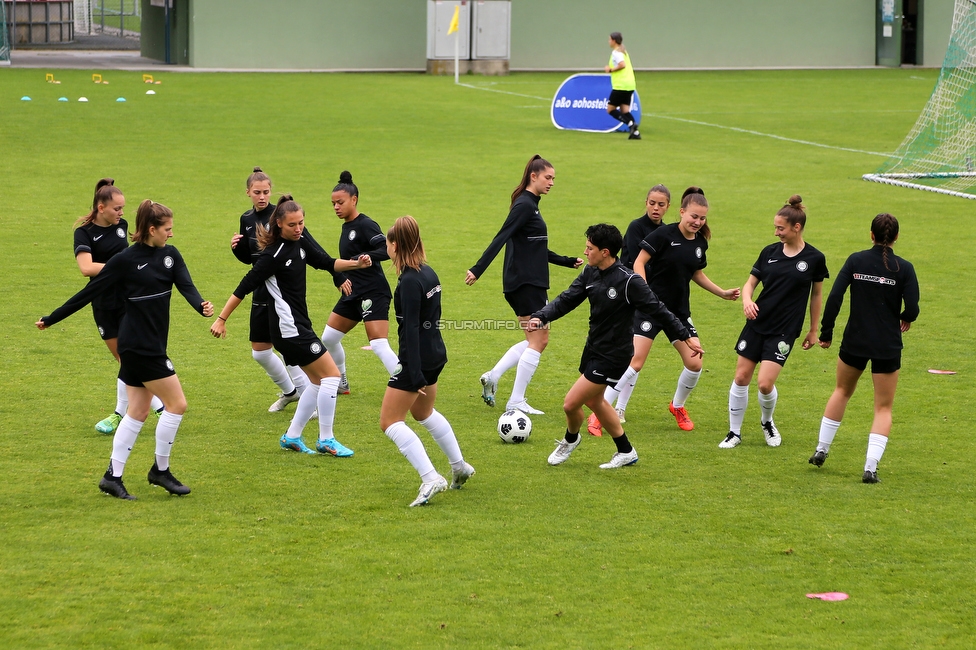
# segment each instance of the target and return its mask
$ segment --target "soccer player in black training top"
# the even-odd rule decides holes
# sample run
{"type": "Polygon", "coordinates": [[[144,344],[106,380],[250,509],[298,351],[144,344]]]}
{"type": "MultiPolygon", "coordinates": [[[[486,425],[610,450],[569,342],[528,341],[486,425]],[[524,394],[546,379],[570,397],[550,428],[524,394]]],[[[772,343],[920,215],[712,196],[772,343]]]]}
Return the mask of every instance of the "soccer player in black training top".
{"type": "Polygon", "coordinates": [[[378,224],[368,216],[358,211],[359,191],[349,171],[343,171],[332,193],[331,199],[336,216],[343,221],[339,241],[339,259],[355,260],[367,253],[374,263],[369,267],[350,271],[346,274],[352,283],[352,292],[341,297],[334,307],[322,336],[322,340],[340,371],[339,394],[349,394],[349,386],[346,374],[345,353],[340,340],[362,320],[372,350],[382,362],[388,374],[392,375],[397,363],[397,358],[388,341],[389,321],[389,306],[392,294],[380,262],[388,259],[385,237],[378,224]]]}
{"type": "MultiPolygon", "coordinates": [[[[653,341],[648,335],[653,325],[652,319],[647,315],[640,312],[635,312],[633,321],[634,343],[634,355],[627,370],[615,386],[606,386],[605,399],[612,405],[616,404],[616,412],[622,424],[626,422],[625,411],[636,384],[639,373],[645,363],[653,341]]],[[[645,199],[646,214],[631,222],[624,236],[619,260],[627,269],[632,269],[640,250],[640,242],[647,238],[651,233],[663,224],[663,218],[670,206],[670,192],[666,186],[659,184],[650,189],[645,199]]],[[[589,416],[587,429],[591,435],[602,436],[600,421],[594,412],[589,416]]]]}
{"type": "Polygon", "coordinates": [[[768,245],[761,252],[742,291],[743,310],[747,320],[735,347],[738,357],[734,378],[729,395],[729,410],[730,432],[719,444],[719,448],[735,448],[741,441],[741,428],[748,403],[748,389],[758,363],[760,367],[758,381],[758,399],[761,411],[761,425],[767,446],[778,447],[783,440],[773,420],[778,395],[775,384],[802,330],[806,303],[809,296],[810,325],[801,347],[806,351],[816,345],[822,305],[822,282],[829,275],[824,255],[802,239],[807,216],[800,195],[793,195],[774,217],[774,234],[781,242],[768,245]],[[757,300],[753,300],[754,291],[761,281],[763,288],[757,300]]]}
{"type": "Polygon", "coordinates": [[[399,277],[394,297],[395,313],[398,325],[399,354],[398,365],[388,383],[381,409],[380,426],[418,473],[422,481],[418,495],[409,507],[425,505],[432,496],[447,489],[448,483],[434,468],[420,439],[404,421],[408,411],[425,428],[449,460],[453,478],[450,488],[459,489],[475,472],[474,467],[465,462],[452,427],[446,418],[434,409],[438,378],[447,361],[446,350],[439,326],[441,315],[441,286],[437,275],[428,264],[417,221],[409,215],[397,219],[386,235],[387,250],[399,277]]]}
{"type": "Polygon", "coordinates": [[[623,239],[614,225],[599,224],[587,228],[585,252],[587,265],[570,287],[542,309],[533,313],[528,327],[536,329],[567,314],[588,299],[590,303],[589,331],[580,362],[581,376],[567,394],[564,403],[567,425],[564,439],[557,441],[557,446],[548,459],[549,465],[557,465],[566,461],[580,442],[579,430],[584,420],[582,406],[586,405],[598,416],[616,444],[617,450],[609,462],[599,466],[604,469],[613,469],[637,463],[638,455],[628,440],[613,407],[604,398],[604,386],[616,384],[626,370],[633,355],[632,317],[638,309],[653,316],[658,322],[667,323],[693,354],[699,356],[703,353],[698,341],[680,321],[660,302],[641,277],[621,264],[616,257],[623,239]]]}
{"type": "MultiPolygon", "coordinates": [[[[270,328],[269,303],[271,299],[266,287],[260,285],[252,295],[249,338],[251,342],[252,356],[280,389],[280,396],[269,408],[269,413],[283,410],[287,404],[298,400],[307,383],[306,377],[299,367],[285,365],[273,350],[270,328]]],[[[237,259],[243,263],[252,265],[262,253],[257,240],[258,227],[266,228],[276,205],[269,203],[272,184],[270,177],[259,167],[255,167],[246,182],[246,192],[254,207],[241,215],[239,232],[231,238],[231,249],[237,259]]]]}
{"type": "MultiPolygon", "coordinates": [[[[702,190],[697,187],[690,187],[683,193],[680,211],[680,221],[657,229],[641,242],[641,249],[634,266],[634,271],[644,277],[655,294],[685,325],[694,337],[698,335],[691,320],[689,297],[689,285],[692,281],[713,294],[727,300],[736,300],[739,296],[739,288],[723,289],[710,280],[704,272],[710,229],[706,221],[709,206],[702,190]]],[[[702,367],[702,359],[689,351],[686,346],[678,345],[675,333],[669,330],[665,323],[653,323],[648,329],[646,336],[652,340],[662,329],[681,356],[684,367],[678,379],[676,389],[669,410],[682,430],[689,431],[695,427],[684,406],[686,400],[698,382],[702,367]]]]}
{"type": "Polygon", "coordinates": [[[316,454],[302,440],[302,431],[317,408],[319,419],[318,453],[350,458],[354,452],[337,441],[333,433],[335,402],[340,373],[311,326],[306,301],[306,265],[333,273],[368,266],[371,262],[367,255],[355,261],[335,260],[306,235],[304,227],[304,209],[286,193],[279,200],[266,228],[258,224],[258,244],[262,251],[253,266],[230,297],[210,329],[214,337],[223,338],[226,334],[226,321],[247,294],[264,285],[271,296],[270,323],[272,341],[287,365],[300,366],[310,381],[300,398],[288,431],[280,438],[280,447],[306,454],[316,454]]]}
{"type": "Polygon", "coordinates": [[[822,466],[858,381],[870,360],[874,389],[874,418],[869,436],[862,482],[878,483],[877,466],[884,452],[892,424],[892,406],[901,363],[902,333],[908,331],[919,315],[919,288],[913,265],[893,253],[892,247],[898,237],[899,223],[891,214],[883,213],[876,216],[871,225],[872,248],[851,255],[842,267],[827,299],[821,326],[820,345],[825,349],[831,345],[835,322],[847,288],[851,289],[850,313],[840,347],[836,375],[836,387],[828,401],[821,424],[817,449],[808,462],[818,467],[822,466]]]}
{"type": "Polygon", "coordinates": [[[121,481],[125,464],[148,414],[153,394],[160,398],[165,407],[156,426],[156,460],[148,475],[148,483],[162,487],[172,494],[182,495],[191,492],[171,474],[169,467],[171,449],[187,406],[186,399],[172,363],[167,354],[170,300],[174,285],[193,308],[207,318],[213,314],[213,304],[203,300],[193,283],[179,250],[166,243],[173,234],[173,212],[165,206],[145,199],[137,210],[134,244],[111,258],[101,271],[85,288],[48,316],[43,317],[35,324],[42,330],[54,325],[82,308],[96,297],[117,293],[127,302],[119,328],[118,347],[121,362],[119,377],[127,386],[128,409],[116,430],[110,464],[98,487],[104,492],[120,499],[133,499],[121,481]]]}
{"type": "MultiPolygon", "coordinates": [[[[109,259],[128,247],[128,224],[122,217],[125,204],[123,193],[114,185],[114,179],[102,178],[96,185],[91,212],[76,222],[74,233],[74,255],[82,275],[91,279],[97,276],[109,259]]],[[[118,362],[118,330],[125,309],[124,300],[115,291],[95,297],[92,301],[92,313],[100,336],[118,362]]],[[[113,434],[127,410],[128,400],[125,384],[118,378],[116,384],[117,401],[114,413],[95,424],[96,431],[105,434],[113,434]]],[[[162,403],[154,396],[152,410],[157,411],[162,408],[162,403]]]]}
{"type": "Polygon", "coordinates": [[[467,271],[465,282],[471,286],[481,277],[504,245],[505,251],[503,274],[503,292],[524,330],[526,339],[510,348],[492,369],[481,376],[484,402],[494,407],[498,380],[507,370],[517,365],[516,379],[506,409],[516,409],[529,414],[543,414],[527,404],[525,393],[548,342],[548,329],[530,330],[525,327],[531,314],[546,304],[549,285],[549,263],[576,269],[584,262],[579,258],[561,256],[549,250],[547,228],[538,208],[541,196],[549,192],[554,182],[555,170],[549,162],[535,154],[527,164],[521,181],[512,194],[510,210],[508,217],[476,265],[467,271]]]}

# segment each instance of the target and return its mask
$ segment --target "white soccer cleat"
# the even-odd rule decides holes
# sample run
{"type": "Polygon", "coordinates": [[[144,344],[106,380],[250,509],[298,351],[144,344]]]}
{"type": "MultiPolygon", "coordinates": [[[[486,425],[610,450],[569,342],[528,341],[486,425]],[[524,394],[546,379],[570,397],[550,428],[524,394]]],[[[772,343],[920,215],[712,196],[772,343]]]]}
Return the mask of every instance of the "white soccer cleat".
{"type": "Polygon", "coordinates": [[[737,446],[741,443],[741,436],[730,431],[725,438],[718,444],[719,448],[725,449],[729,449],[733,448],[737,446]]]}
{"type": "Polygon", "coordinates": [[[450,489],[460,489],[465,484],[468,479],[476,473],[474,468],[469,464],[465,462],[463,467],[461,469],[452,471],[452,481],[450,485],[450,489]]]}
{"type": "Polygon", "coordinates": [[[772,420],[768,421],[770,422],[760,423],[763,430],[767,445],[771,447],[777,447],[781,445],[782,439],[778,430],[772,420]]]}
{"type": "Polygon", "coordinates": [[[517,410],[529,415],[542,415],[545,413],[530,406],[527,401],[517,402],[519,403],[509,402],[506,406],[506,410],[517,410]]]}
{"type": "Polygon", "coordinates": [[[280,392],[278,398],[268,409],[269,412],[280,412],[290,403],[299,401],[300,395],[299,390],[294,390],[291,395],[286,395],[280,392]]]}
{"type": "Polygon", "coordinates": [[[608,463],[604,463],[598,466],[602,469],[615,469],[635,464],[638,462],[638,456],[636,450],[632,448],[631,452],[625,453],[616,452],[608,463]]]}
{"type": "Polygon", "coordinates": [[[445,478],[438,475],[434,481],[430,482],[426,482],[421,484],[417,498],[409,504],[409,507],[415,507],[427,504],[433,496],[448,489],[448,484],[445,478]]]}
{"type": "Polygon", "coordinates": [[[548,464],[554,466],[564,463],[570,456],[572,452],[580,443],[582,438],[578,437],[576,443],[569,443],[564,439],[555,441],[557,446],[548,458],[548,464]]]}
{"type": "Polygon", "coordinates": [[[490,407],[495,407],[495,394],[497,390],[497,382],[492,377],[490,371],[485,373],[480,377],[480,381],[483,388],[483,401],[490,407]]]}

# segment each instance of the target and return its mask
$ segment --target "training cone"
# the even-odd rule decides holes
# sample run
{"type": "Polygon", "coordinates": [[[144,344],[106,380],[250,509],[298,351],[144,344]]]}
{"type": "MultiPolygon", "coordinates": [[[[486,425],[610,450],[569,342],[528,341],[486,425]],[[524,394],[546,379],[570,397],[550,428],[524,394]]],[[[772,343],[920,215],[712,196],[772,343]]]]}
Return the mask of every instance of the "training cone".
{"type": "Polygon", "coordinates": [[[21,99],[21,101],[32,101],[30,97],[28,96],[23,96],[21,99]]]}
{"type": "Polygon", "coordinates": [[[115,101],[120,102],[126,102],[126,99],[122,97],[120,97],[115,101]]]}
{"type": "Polygon", "coordinates": [[[69,100],[65,97],[60,97],[58,100],[58,102],[68,102],[69,100]]]}
{"type": "Polygon", "coordinates": [[[80,102],[88,102],[89,100],[85,97],[81,97],[77,100],[80,102]]]}
{"type": "Polygon", "coordinates": [[[146,95],[154,95],[156,94],[154,90],[148,90],[147,92],[146,90],[146,95]]]}

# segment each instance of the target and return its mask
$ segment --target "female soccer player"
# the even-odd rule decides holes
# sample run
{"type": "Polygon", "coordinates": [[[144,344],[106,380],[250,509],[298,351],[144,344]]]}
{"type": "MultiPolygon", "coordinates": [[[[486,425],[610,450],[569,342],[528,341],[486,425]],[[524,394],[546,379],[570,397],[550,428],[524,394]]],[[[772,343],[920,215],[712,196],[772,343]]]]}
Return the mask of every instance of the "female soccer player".
{"type": "MultiPolygon", "coordinates": [[[[670,192],[666,186],[659,184],[650,189],[645,200],[646,214],[631,222],[624,237],[619,261],[628,269],[632,269],[640,252],[640,242],[647,238],[651,233],[663,224],[663,218],[670,206],[670,192]]],[[[634,355],[627,369],[616,386],[606,386],[605,399],[612,405],[616,402],[616,412],[622,424],[626,422],[625,411],[636,384],[639,373],[645,363],[653,340],[647,337],[652,321],[649,316],[638,311],[633,317],[634,347],[634,355]]],[[[595,413],[591,413],[588,420],[588,430],[592,435],[601,436],[601,425],[595,413]]]]}
{"type": "Polygon", "coordinates": [[[549,263],[576,269],[583,263],[582,259],[557,255],[548,248],[547,226],[539,211],[540,197],[549,192],[554,182],[555,172],[553,166],[537,154],[526,165],[521,182],[514,190],[508,217],[476,265],[467,271],[465,282],[471,286],[481,277],[503,246],[506,246],[503,273],[503,292],[525,333],[526,340],[511,347],[491,370],[482,375],[483,399],[487,405],[494,406],[498,380],[512,366],[518,366],[513,390],[506,407],[530,414],[543,414],[527,404],[525,393],[548,342],[548,329],[528,330],[526,326],[531,314],[546,305],[549,285],[549,263]]]}
{"type": "Polygon", "coordinates": [[[869,436],[862,482],[878,483],[877,466],[883,455],[892,424],[892,406],[900,368],[903,332],[907,332],[919,315],[919,288],[913,265],[893,253],[892,247],[898,237],[899,223],[891,214],[883,213],[876,216],[871,225],[872,248],[851,255],[844,264],[826,302],[821,328],[820,347],[829,348],[832,342],[834,325],[847,288],[851,288],[850,313],[841,344],[836,375],[836,387],[828,401],[820,429],[818,446],[809,462],[819,468],[823,465],[848,403],[870,359],[874,386],[874,418],[869,436]]]}
{"type": "Polygon", "coordinates": [[[165,206],[145,199],[139,206],[136,217],[136,231],[132,237],[135,244],[112,257],[88,285],[51,314],[37,321],[36,326],[42,330],[54,325],[82,308],[96,297],[118,293],[127,303],[119,326],[118,349],[121,363],[119,377],[127,387],[128,409],[116,430],[110,464],[99,484],[101,491],[121,499],[133,500],[122,481],[124,467],[149,411],[152,395],[159,397],[165,407],[156,425],[156,461],[148,474],[148,482],[177,495],[187,495],[191,490],[174,477],[169,468],[171,449],[187,406],[182,388],[166,349],[168,340],[170,299],[174,285],[193,308],[206,317],[213,316],[213,305],[202,298],[193,283],[179,250],[166,243],[173,234],[173,212],[165,206]]]}
{"type": "Polygon", "coordinates": [[[822,302],[822,282],[829,275],[824,256],[819,250],[804,242],[803,235],[806,218],[805,208],[799,195],[794,195],[774,216],[774,234],[781,242],[768,245],[762,250],[742,291],[743,310],[747,320],[735,347],[738,357],[734,378],[729,395],[730,432],[719,444],[719,448],[734,448],[741,443],[741,428],[748,401],[748,387],[759,364],[758,399],[761,410],[761,425],[767,445],[777,448],[783,440],[773,420],[778,395],[775,384],[802,330],[806,303],[809,296],[810,327],[801,344],[806,351],[816,345],[822,302]],[[763,288],[757,300],[753,300],[754,291],[761,281],[763,288]]]}
{"type": "MultiPolygon", "coordinates": [[[[307,383],[304,373],[296,366],[287,367],[273,351],[268,310],[271,296],[263,285],[256,288],[252,297],[250,317],[250,338],[253,358],[266,372],[280,390],[279,398],[269,407],[269,413],[283,410],[287,404],[298,400],[307,383]]],[[[256,166],[246,181],[246,194],[254,207],[241,215],[239,233],[232,236],[231,249],[236,258],[243,263],[252,265],[261,254],[257,238],[259,227],[267,228],[275,207],[270,201],[272,182],[269,176],[256,166]]]]}
{"type": "Polygon", "coordinates": [[[689,331],[656,297],[641,278],[622,265],[616,258],[623,239],[614,225],[599,224],[587,228],[585,252],[587,266],[573,283],[553,301],[532,315],[529,325],[530,329],[538,329],[550,322],[567,314],[588,298],[590,303],[589,331],[579,366],[581,376],[567,394],[564,403],[567,425],[564,440],[556,440],[557,446],[548,459],[549,465],[557,465],[566,461],[580,442],[579,430],[584,420],[582,405],[586,405],[601,419],[618,449],[609,462],[599,466],[604,469],[613,469],[637,463],[638,456],[628,439],[614,410],[604,396],[605,386],[617,384],[633,356],[632,320],[636,309],[652,314],[660,322],[665,323],[688,348],[689,354],[700,357],[703,353],[698,341],[689,331]]]}
{"type": "Polygon", "coordinates": [[[336,216],[343,220],[339,243],[339,259],[356,260],[363,254],[369,255],[373,264],[366,268],[350,271],[348,276],[352,283],[352,292],[341,297],[334,307],[321,339],[340,371],[339,395],[350,393],[346,374],[345,353],[340,341],[358,322],[363,321],[372,351],[377,355],[391,376],[399,362],[388,341],[389,321],[389,306],[392,295],[380,262],[388,259],[385,237],[379,226],[368,216],[358,211],[359,191],[349,171],[343,171],[332,193],[331,199],[336,216]]]}
{"type": "Polygon", "coordinates": [[[612,51],[611,57],[608,65],[604,67],[605,72],[610,73],[612,90],[608,99],[607,112],[617,120],[628,126],[630,133],[629,139],[641,139],[637,124],[630,110],[633,94],[636,89],[636,79],[629,55],[622,43],[622,36],[620,32],[612,32],[609,38],[609,45],[612,51]]]}
{"type": "MultiPolygon", "coordinates": [[[[646,279],[651,289],[658,297],[687,327],[692,336],[698,336],[691,319],[689,300],[689,283],[693,281],[704,289],[726,300],[736,300],[740,293],[739,288],[722,289],[704,274],[710,229],[706,222],[709,207],[703,191],[694,185],[683,193],[679,222],[658,228],[641,243],[641,249],[634,266],[634,271],[646,279]]],[[[684,368],[679,376],[675,393],[669,409],[681,430],[690,431],[695,427],[684,406],[686,399],[697,384],[702,368],[702,358],[691,353],[687,347],[677,345],[676,334],[662,323],[649,321],[640,327],[652,341],[662,329],[682,357],[684,368]]]]}
{"type": "Polygon", "coordinates": [[[419,437],[404,423],[408,411],[427,430],[449,460],[453,477],[450,488],[459,489],[475,472],[474,467],[465,462],[452,427],[446,418],[434,409],[438,378],[447,361],[446,349],[438,325],[441,318],[441,286],[437,275],[428,264],[417,221],[409,215],[397,219],[386,235],[387,252],[399,277],[394,297],[395,314],[398,322],[399,364],[389,381],[381,407],[380,426],[418,473],[422,481],[417,498],[410,504],[410,508],[426,504],[432,496],[447,489],[448,483],[434,468],[419,437]]]}
{"type": "MultiPolygon", "coordinates": [[[[102,178],[96,185],[91,212],[76,222],[74,234],[74,254],[81,274],[89,278],[89,282],[97,276],[111,258],[128,247],[128,225],[123,216],[125,201],[124,195],[114,184],[114,179],[102,178]]],[[[118,352],[118,333],[125,306],[124,301],[115,291],[94,297],[92,301],[92,312],[99,334],[116,360],[120,360],[118,352]]],[[[95,430],[106,435],[114,433],[127,409],[128,401],[126,386],[120,378],[116,381],[117,402],[114,413],[95,424],[95,430]]],[[[162,403],[154,396],[151,410],[156,411],[162,408],[162,403]]]]}
{"type": "Polygon", "coordinates": [[[280,198],[266,228],[258,223],[258,244],[262,251],[253,266],[230,297],[210,329],[213,336],[223,338],[226,334],[226,321],[248,293],[264,285],[271,295],[270,326],[273,345],[282,355],[286,364],[300,366],[310,382],[301,395],[288,431],[280,438],[280,447],[306,454],[316,454],[302,440],[302,431],[317,407],[320,429],[317,446],[318,453],[348,458],[354,453],[335,439],[333,432],[335,401],[339,380],[339,371],[313,330],[306,303],[306,265],[333,273],[370,266],[371,261],[367,255],[355,261],[335,260],[304,234],[304,209],[287,194],[280,198]]]}

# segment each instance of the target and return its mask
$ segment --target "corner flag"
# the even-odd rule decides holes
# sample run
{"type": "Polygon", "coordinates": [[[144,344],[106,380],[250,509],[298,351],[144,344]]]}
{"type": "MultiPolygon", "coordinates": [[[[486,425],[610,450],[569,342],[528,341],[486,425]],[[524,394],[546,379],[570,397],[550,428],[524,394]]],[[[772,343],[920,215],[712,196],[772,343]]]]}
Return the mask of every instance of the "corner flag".
{"type": "Polygon", "coordinates": [[[455,5],[455,10],[448,29],[447,34],[448,35],[458,31],[459,21],[459,11],[460,5],[455,5]]]}

